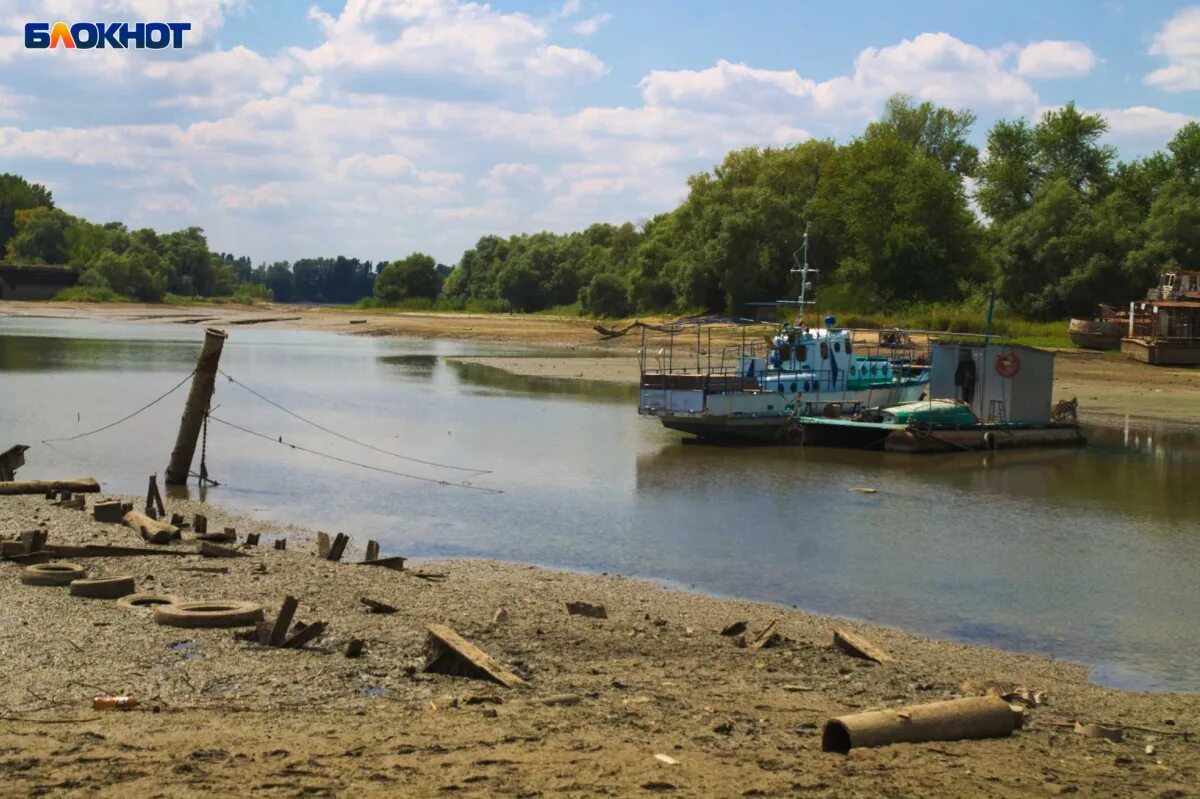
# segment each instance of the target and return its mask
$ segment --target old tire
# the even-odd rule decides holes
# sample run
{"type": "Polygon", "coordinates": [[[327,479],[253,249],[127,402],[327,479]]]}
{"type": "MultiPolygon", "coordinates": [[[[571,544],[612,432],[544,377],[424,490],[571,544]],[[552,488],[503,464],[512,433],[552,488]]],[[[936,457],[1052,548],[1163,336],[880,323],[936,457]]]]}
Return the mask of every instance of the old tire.
{"type": "Polygon", "coordinates": [[[157,605],[154,610],[155,623],[171,626],[193,628],[253,626],[264,619],[262,606],[251,602],[215,600],[216,601],[185,602],[168,605],[157,605]]]}
{"type": "Polygon", "coordinates": [[[150,609],[157,606],[178,604],[180,599],[171,595],[148,593],[132,593],[117,600],[117,606],[125,610],[144,609],[150,609]]]}
{"type": "Polygon", "coordinates": [[[78,564],[62,561],[27,566],[21,573],[21,582],[27,585],[36,586],[63,586],[85,577],[87,572],[86,568],[78,564]]]}
{"type": "Polygon", "coordinates": [[[135,582],[133,576],[117,576],[113,577],[74,580],[69,585],[69,591],[71,595],[89,598],[108,599],[117,599],[132,594],[136,591],[135,582]]]}

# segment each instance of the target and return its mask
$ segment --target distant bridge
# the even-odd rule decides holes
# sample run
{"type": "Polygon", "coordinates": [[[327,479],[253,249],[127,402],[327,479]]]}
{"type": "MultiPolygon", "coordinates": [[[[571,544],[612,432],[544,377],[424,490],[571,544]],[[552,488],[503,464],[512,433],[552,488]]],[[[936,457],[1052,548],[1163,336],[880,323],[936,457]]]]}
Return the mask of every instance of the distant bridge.
{"type": "Polygon", "coordinates": [[[0,264],[0,300],[43,300],[50,299],[60,291],[77,283],[79,275],[73,268],[62,266],[34,265],[8,265],[0,264]]]}

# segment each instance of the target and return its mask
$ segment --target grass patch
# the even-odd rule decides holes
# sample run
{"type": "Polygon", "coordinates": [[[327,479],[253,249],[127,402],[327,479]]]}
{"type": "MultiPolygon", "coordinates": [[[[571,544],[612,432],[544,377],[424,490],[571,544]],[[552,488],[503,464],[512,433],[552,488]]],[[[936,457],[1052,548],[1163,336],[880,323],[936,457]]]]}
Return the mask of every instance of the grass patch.
{"type": "Polygon", "coordinates": [[[134,302],[130,298],[120,294],[107,287],[87,286],[75,286],[64,289],[56,294],[53,299],[57,301],[99,303],[117,303],[134,302]]]}

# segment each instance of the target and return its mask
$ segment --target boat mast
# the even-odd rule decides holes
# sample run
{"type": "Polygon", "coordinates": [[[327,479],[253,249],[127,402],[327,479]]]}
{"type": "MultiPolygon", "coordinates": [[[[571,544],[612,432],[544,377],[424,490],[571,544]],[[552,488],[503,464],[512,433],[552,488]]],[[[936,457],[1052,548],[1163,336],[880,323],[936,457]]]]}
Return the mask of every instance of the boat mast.
{"type": "Polygon", "coordinates": [[[810,273],[816,273],[820,270],[811,268],[808,263],[809,229],[808,222],[806,224],[801,247],[793,253],[793,261],[796,266],[789,271],[793,274],[801,274],[800,294],[796,303],[800,307],[801,321],[803,323],[803,316],[807,307],[815,305],[815,300],[809,299],[809,292],[813,290],[813,284],[808,278],[810,273]],[[803,260],[797,257],[799,253],[803,253],[803,260]]]}

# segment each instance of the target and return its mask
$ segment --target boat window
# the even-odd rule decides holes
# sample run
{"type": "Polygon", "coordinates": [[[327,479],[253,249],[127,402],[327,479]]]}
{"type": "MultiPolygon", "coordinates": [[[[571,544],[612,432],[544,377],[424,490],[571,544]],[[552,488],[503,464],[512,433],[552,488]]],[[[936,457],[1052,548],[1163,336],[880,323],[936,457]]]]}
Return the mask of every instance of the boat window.
{"type": "Polygon", "coordinates": [[[828,343],[823,341],[820,344],[820,352],[822,360],[828,360],[829,356],[828,343]]]}
{"type": "Polygon", "coordinates": [[[806,380],[803,384],[803,390],[807,393],[810,389],[810,383],[806,380]]]}
{"type": "Polygon", "coordinates": [[[841,346],[840,342],[835,342],[834,344],[834,348],[835,352],[840,352],[841,350],[841,346]]]}
{"type": "Polygon", "coordinates": [[[797,345],[795,349],[795,356],[797,360],[802,362],[807,359],[807,347],[804,345],[797,345]]]}
{"type": "Polygon", "coordinates": [[[795,393],[797,391],[798,385],[796,382],[792,382],[791,385],[791,392],[795,393]]]}

